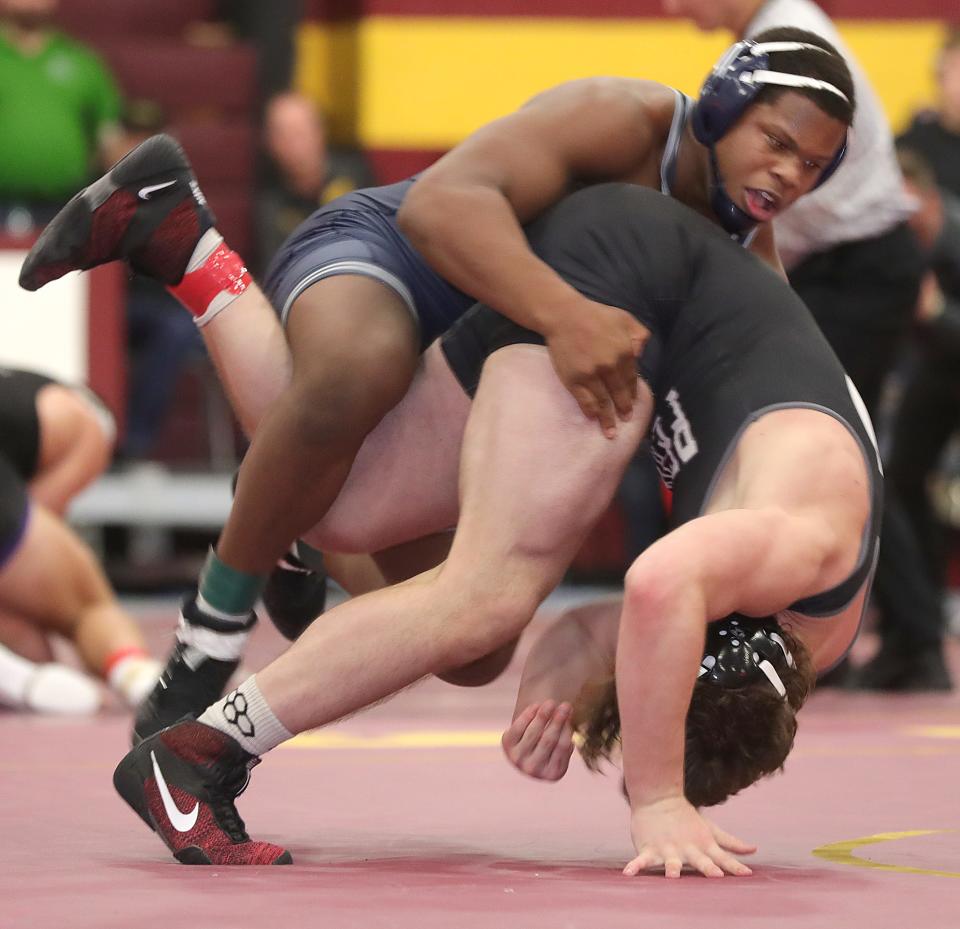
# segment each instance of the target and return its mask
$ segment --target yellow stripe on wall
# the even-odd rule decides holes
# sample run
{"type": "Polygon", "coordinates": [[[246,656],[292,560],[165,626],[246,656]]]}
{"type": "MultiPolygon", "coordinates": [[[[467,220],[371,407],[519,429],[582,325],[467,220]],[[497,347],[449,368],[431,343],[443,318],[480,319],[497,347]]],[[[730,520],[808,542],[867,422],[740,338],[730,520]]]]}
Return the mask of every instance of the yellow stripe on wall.
{"type": "MultiPolygon", "coordinates": [[[[708,69],[729,42],[726,33],[704,34],[689,24],[665,20],[421,17],[371,17],[351,26],[339,25],[330,29],[355,57],[357,84],[348,83],[346,54],[331,52],[333,42],[311,62],[301,60],[300,83],[343,119],[355,104],[356,138],[364,147],[388,149],[438,149],[450,147],[479,126],[518,107],[537,92],[568,79],[603,74],[648,77],[695,94],[708,69]]],[[[943,25],[930,21],[849,21],[839,23],[841,32],[872,81],[895,128],[902,128],[915,108],[933,98],[932,61],[943,38],[943,25]]],[[[304,49],[323,46],[315,37],[300,45],[304,49]]],[[[310,24],[301,31],[324,31],[324,26],[310,24]]]]}
{"type": "Polygon", "coordinates": [[[338,23],[331,25],[307,22],[299,28],[296,40],[296,56],[293,82],[296,88],[316,101],[326,115],[330,132],[335,140],[342,143],[356,142],[357,122],[357,93],[362,71],[359,42],[361,37],[356,25],[348,23],[338,23]]]}
{"type": "Polygon", "coordinates": [[[362,25],[363,69],[359,115],[360,138],[370,147],[444,148],[450,146],[481,125],[516,108],[535,94],[568,79],[606,74],[653,78],[683,88],[696,88],[706,72],[702,62],[711,63],[724,48],[723,38],[707,36],[678,25],[639,20],[375,18],[362,25]],[[675,49],[678,36],[682,36],[683,53],[675,49]]]}

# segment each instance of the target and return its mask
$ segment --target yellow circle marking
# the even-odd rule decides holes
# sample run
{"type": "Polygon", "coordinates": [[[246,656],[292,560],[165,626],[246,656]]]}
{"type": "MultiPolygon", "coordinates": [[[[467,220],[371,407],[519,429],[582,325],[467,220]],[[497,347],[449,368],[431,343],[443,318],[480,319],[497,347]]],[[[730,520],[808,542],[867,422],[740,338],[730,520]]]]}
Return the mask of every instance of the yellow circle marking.
{"type": "Polygon", "coordinates": [[[928,725],[912,727],[907,730],[908,734],[913,735],[931,738],[942,739],[960,739],[960,725],[928,725]]]}
{"type": "Polygon", "coordinates": [[[360,736],[323,730],[300,734],[285,744],[286,747],[305,749],[379,749],[457,748],[495,747],[500,745],[501,731],[474,730],[470,731],[440,731],[436,730],[401,732],[378,736],[360,736]]]}
{"type": "Polygon", "coordinates": [[[825,860],[835,863],[884,871],[956,878],[960,878],[960,872],[952,872],[940,870],[918,868],[910,866],[892,865],[861,858],[853,853],[855,849],[863,846],[921,836],[949,833],[956,830],[917,830],[910,831],[882,833],[823,846],[813,850],[812,854],[825,860]]]}

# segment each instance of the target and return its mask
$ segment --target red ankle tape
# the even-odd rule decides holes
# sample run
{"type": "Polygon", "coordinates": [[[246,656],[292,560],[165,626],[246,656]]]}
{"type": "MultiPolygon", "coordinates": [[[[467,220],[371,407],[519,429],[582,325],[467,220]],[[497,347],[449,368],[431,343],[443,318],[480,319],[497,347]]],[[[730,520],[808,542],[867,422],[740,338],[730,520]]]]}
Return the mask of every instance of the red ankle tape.
{"type": "Polygon", "coordinates": [[[108,676],[115,666],[125,659],[131,657],[136,657],[149,658],[149,654],[144,648],[137,646],[128,646],[116,650],[108,655],[104,662],[103,675],[108,676]]]}
{"type": "Polygon", "coordinates": [[[199,269],[185,274],[181,282],[167,289],[197,318],[203,317],[210,309],[221,310],[239,296],[252,284],[251,278],[239,255],[221,241],[199,269]]]}

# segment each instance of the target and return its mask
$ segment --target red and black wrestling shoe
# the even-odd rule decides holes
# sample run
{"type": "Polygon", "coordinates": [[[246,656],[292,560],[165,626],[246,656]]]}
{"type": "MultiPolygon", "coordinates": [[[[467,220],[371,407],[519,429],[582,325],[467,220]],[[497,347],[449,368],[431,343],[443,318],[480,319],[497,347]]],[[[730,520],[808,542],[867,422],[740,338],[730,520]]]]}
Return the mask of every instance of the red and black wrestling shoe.
{"type": "Polygon", "coordinates": [[[122,758],[114,774],[114,785],[121,797],[162,839],[180,863],[211,865],[276,865],[293,863],[290,853],[280,846],[250,839],[233,801],[247,786],[250,770],[261,759],[246,752],[233,738],[209,726],[188,718],[146,739],[122,758]]]}
{"type": "Polygon", "coordinates": [[[172,286],[182,280],[189,260],[202,235],[216,224],[187,159],[180,145],[168,135],[156,135],[141,143],[117,163],[105,175],[73,197],[44,230],[24,261],[19,280],[21,286],[32,292],[71,271],[88,269],[114,260],[125,259],[137,271],[172,286]]]}

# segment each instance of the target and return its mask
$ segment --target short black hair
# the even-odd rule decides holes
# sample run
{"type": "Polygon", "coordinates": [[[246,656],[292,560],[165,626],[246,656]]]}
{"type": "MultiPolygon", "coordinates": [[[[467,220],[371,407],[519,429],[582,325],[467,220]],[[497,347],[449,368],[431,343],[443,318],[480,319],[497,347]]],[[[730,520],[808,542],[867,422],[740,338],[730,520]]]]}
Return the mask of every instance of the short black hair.
{"type": "Polygon", "coordinates": [[[817,79],[833,85],[848,98],[846,102],[835,94],[829,91],[810,88],[790,88],[774,85],[765,85],[755,100],[771,103],[788,91],[793,91],[809,98],[827,114],[848,126],[852,125],[856,104],[853,77],[845,60],[836,47],[820,36],[809,31],[791,27],[779,27],[766,30],[751,38],[756,43],[779,42],[795,42],[807,44],[823,50],[805,49],[769,53],[769,65],[771,70],[817,79]]]}

